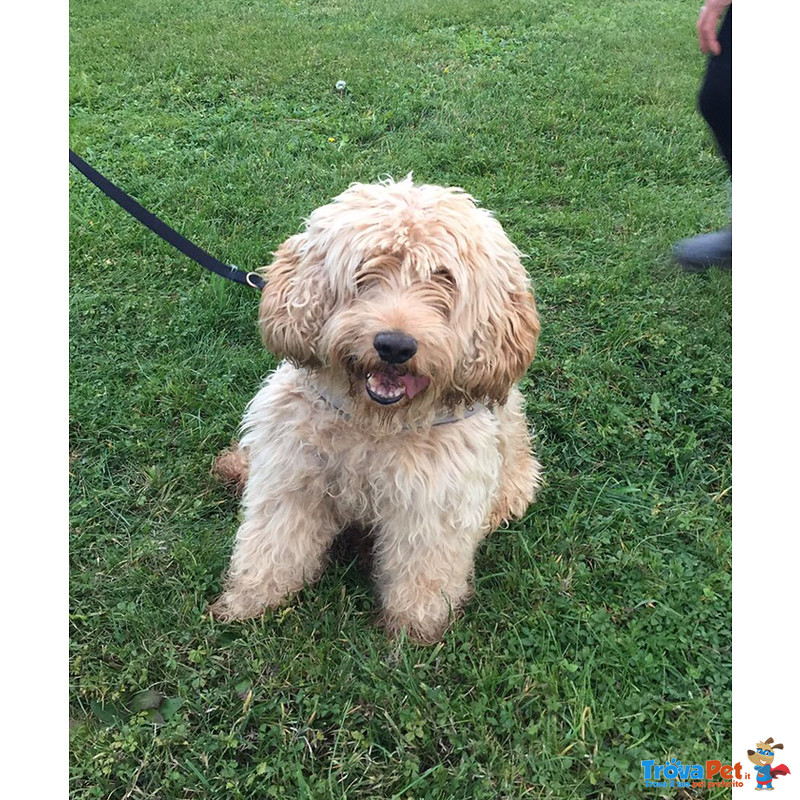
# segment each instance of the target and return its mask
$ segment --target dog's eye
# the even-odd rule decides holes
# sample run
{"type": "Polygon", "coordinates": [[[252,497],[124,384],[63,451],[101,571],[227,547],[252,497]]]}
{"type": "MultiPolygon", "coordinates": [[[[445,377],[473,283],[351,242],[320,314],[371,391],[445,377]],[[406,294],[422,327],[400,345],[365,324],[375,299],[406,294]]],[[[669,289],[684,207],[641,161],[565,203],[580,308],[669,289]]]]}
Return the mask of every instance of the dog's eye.
{"type": "Polygon", "coordinates": [[[444,268],[437,268],[432,275],[432,279],[449,289],[454,289],[456,285],[454,277],[450,271],[444,268]]]}
{"type": "Polygon", "coordinates": [[[356,292],[361,293],[374,286],[379,285],[383,282],[383,277],[376,271],[365,270],[356,276],[356,292]]]}
{"type": "Polygon", "coordinates": [[[451,273],[446,270],[436,270],[431,276],[429,281],[420,284],[419,289],[426,297],[426,302],[438,310],[445,319],[449,319],[452,313],[453,300],[455,292],[455,281],[451,273]]]}
{"type": "Polygon", "coordinates": [[[355,278],[355,284],[357,293],[362,293],[373,287],[378,286],[389,285],[390,271],[390,264],[385,257],[376,257],[365,261],[360,264],[356,271],[355,278]]]}

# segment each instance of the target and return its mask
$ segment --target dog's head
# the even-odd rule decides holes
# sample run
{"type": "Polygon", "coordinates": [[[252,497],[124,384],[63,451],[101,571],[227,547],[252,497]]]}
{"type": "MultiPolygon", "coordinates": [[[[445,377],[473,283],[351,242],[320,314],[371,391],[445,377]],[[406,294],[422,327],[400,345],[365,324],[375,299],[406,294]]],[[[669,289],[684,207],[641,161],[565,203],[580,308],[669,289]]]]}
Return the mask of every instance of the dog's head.
{"type": "Polygon", "coordinates": [[[312,212],[303,232],[289,238],[279,249],[264,273],[266,280],[260,308],[260,324],[267,349],[336,383],[363,409],[400,409],[418,405],[436,408],[481,402],[502,404],[533,358],[539,331],[538,314],[519,251],[508,239],[498,221],[461,189],[413,184],[410,178],[397,182],[389,180],[376,184],[354,184],[332,202],[312,212]]]}
{"type": "Polygon", "coordinates": [[[748,759],[758,766],[770,765],[773,763],[776,749],[783,749],[783,743],[774,744],[774,739],[771,737],[764,742],[757,742],[757,751],[747,750],[748,759]]]}

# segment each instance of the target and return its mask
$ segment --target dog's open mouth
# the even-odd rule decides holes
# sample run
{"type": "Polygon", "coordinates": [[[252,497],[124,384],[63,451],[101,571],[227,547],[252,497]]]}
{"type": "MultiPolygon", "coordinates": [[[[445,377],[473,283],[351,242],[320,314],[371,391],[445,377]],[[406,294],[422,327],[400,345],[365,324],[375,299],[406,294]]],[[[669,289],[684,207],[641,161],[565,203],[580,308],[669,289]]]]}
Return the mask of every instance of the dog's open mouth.
{"type": "Polygon", "coordinates": [[[387,365],[380,370],[369,373],[366,378],[366,390],[371,399],[383,405],[389,405],[400,401],[405,397],[411,399],[429,386],[430,378],[408,374],[402,374],[394,367],[387,365]]]}

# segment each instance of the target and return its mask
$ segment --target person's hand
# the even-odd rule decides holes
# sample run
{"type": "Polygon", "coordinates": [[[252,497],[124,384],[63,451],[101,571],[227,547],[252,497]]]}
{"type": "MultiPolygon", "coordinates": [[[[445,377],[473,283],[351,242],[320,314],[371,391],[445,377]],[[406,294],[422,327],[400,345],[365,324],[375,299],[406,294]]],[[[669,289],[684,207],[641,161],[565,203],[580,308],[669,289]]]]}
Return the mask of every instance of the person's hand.
{"type": "Polygon", "coordinates": [[[732,0],[708,0],[701,9],[697,24],[698,39],[701,52],[707,54],[720,55],[721,49],[717,36],[717,27],[719,19],[725,9],[731,5],[732,0]]]}

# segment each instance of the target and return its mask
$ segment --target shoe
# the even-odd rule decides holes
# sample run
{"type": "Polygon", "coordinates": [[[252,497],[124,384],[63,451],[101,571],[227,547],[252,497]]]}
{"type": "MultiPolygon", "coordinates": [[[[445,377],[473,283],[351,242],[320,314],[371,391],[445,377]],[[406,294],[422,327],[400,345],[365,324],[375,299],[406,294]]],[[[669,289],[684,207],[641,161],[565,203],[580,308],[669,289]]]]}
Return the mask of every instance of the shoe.
{"type": "Polygon", "coordinates": [[[677,242],[673,247],[673,257],[685,271],[695,273],[704,272],[713,267],[729,271],[732,267],[732,229],[726,229],[717,232],[698,235],[677,242]]]}

